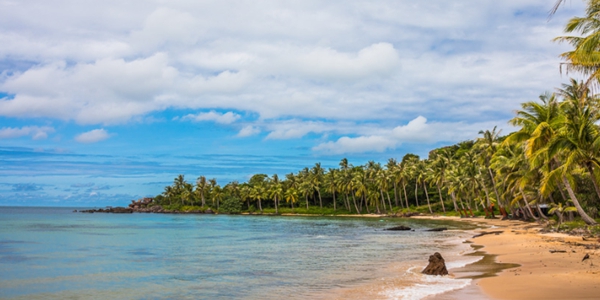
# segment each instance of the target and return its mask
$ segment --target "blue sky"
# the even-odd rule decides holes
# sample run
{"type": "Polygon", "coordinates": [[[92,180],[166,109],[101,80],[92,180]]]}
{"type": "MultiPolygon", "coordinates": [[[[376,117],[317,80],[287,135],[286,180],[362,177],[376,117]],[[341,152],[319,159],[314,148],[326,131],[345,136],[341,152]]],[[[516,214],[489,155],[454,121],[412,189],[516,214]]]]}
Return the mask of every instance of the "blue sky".
{"type": "Polygon", "coordinates": [[[542,92],[551,91],[569,78],[559,72],[559,55],[569,47],[552,42],[569,18],[583,13],[583,1],[573,1],[564,5],[552,19],[547,18],[554,1],[540,0],[472,1],[167,1],[20,1],[0,0],[0,205],[106,206],[126,204],[129,200],[157,194],[180,173],[192,182],[202,174],[223,184],[233,180],[246,181],[253,173],[284,174],[321,162],[326,167],[335,167],[344,156],[354,164],[400,158],[409,151],[425,157],[430,149],[477,137],[478,131],[498,126],[506,133],[512,129],[506,124],[522,101],[535,100],[542,92]]]}

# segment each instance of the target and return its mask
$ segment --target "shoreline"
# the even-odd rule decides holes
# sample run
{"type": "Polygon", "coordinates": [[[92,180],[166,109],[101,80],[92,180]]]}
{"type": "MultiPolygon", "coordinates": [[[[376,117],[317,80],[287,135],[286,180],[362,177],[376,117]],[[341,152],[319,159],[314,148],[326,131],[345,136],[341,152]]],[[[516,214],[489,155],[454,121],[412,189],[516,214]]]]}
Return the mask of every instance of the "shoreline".
{"type": "Polygon", "coordinates": [[[482,260],[461,268],[448,270],[456,279],[467,278],[473,279],[472,283],[467,287],[424,299],[461,299],[485,296],[490,299],[597,299],[600,292],[600,244],[597,238],[584,241],[581,236],[575,236],[559,233],[540,233],[541,228],[540,224],[509,220],[475,218],[471,219],[461,219],[457,217],[442,217],[420,216],[412,218],[429,219],[445,219],[476,224],[487,227],[485,230],[476,230],[481,232],[500,231],[498,235],[492,234],[466,239],[465,243],[471,243],[475,251],[484,255],[482,260]],[[590,258],[583,260],[587,253],[590,258]],[[559,250],[553,253],[549,250],[559,250]]]}

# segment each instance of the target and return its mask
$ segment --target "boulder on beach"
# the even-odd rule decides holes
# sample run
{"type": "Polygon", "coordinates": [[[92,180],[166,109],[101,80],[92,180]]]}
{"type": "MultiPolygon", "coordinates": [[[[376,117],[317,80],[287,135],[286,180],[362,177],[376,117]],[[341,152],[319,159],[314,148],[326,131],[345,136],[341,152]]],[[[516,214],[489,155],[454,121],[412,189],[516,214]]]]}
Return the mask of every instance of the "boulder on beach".
{"type": "Polygon", "coordinates": [[[411,228],[403,225],[398,226],[389,228],[384,229],[386,230],[393,231],[407,231],[411,230],[411,228]]]}
{"type": "Polygon", "coordinates": [[[448,272],[443,258],[440,253],[437,252],[432,255],[430,255],[429,259],[429,263],[426,268],[422,271],[423,274],[430,275],[448,275],[448,272]]]}

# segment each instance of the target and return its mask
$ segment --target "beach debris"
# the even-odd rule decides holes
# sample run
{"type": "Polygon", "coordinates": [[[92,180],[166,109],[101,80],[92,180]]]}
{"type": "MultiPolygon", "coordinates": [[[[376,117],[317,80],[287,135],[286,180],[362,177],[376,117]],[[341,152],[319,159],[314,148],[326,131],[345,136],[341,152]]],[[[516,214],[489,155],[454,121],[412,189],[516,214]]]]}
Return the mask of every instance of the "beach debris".
{"type": "Polygon", "coordinates": [[[473,236],[472,238],[475,238],[480,237],[486,235],[493,234],[498,235],[504,232],[502,231],[491,231],[489,232],[483,232],[479,234],[473,236]]]}
{"type": "Polygon", "coordinates": [[[568,251],[564,250],[560,250],[550,249],[549,252],[552,253],[565,253],[568,251]]]}
{"type": "Polygon", "coordinates": [[[402,225],[398,226],[389,228],[384,229],[386,230],[391,231],[410,231],[411,229],[412,228],[402,225]]]}
{"type": "Polygon", "coordinates": [[[423,274],[430,275],[448,275],[448,272],[443,258],[440,253],[436,252],[432,255],[430,255],[429,259],[429,263],[426,268],[422,271],[423,274]]]}
{"type": "Polygon", "coordinates": [[[585,261],[585,260],[590,258],[589,254],[587,254],[583,257],[582,262],[585,261]]]}
{"type": "Polygon", "coordinates": [[[437,232],[449,230],[445,227],[440,227],[442,228],[435,228],[426,230],[426,231],[433,232],[437,232]]]}

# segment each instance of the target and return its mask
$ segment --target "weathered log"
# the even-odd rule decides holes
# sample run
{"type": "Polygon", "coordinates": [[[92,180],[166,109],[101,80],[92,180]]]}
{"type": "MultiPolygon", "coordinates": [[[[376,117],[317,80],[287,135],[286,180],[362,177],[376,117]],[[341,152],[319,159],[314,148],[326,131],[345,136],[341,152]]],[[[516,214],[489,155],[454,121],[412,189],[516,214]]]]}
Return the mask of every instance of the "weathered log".
{"type": "Polygon", "coordinates": [[[486,235],[493,234],[497,235],[503,233],[503,231],[492,231],[488,232],[483,232],[479,234],[473,236],[472,238],[475,238],[480,237],[486,235]]]}
{"type": "Polygon", "coordinates": [[[564,250],[556,250],[552,249],[548,251],[551,253],[565,253],[568,251],[564,250]]]}

